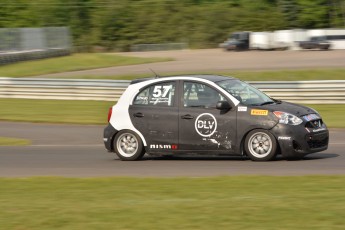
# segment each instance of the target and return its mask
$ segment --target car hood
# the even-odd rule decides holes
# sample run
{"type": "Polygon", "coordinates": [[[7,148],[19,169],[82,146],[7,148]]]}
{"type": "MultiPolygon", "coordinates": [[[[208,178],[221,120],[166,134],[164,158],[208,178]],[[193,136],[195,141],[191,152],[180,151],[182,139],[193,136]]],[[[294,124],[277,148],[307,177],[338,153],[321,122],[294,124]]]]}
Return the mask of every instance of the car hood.
{"type": "Polygon", "coordinates": [[[315,113],[318,114],[314,109],[304,106],[292,103],[286,102],[280,102],[282,103],[278,103],[266,105],[262,106],[262,107],[267,109],[271,111],[280,111],[289,113],[296,116],[300,117],[304,115],[315,113]]]}

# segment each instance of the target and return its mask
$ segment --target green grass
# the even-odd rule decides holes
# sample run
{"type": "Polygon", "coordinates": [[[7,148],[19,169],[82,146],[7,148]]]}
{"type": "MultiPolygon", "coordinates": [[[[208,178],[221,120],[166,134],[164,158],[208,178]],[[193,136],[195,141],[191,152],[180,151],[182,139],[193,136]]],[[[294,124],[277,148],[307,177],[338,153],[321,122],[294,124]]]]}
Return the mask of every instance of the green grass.
{"type": "Polygon", "coordinates": [[[283,70],[261,71],[252,71],[250,72],[244,71],[230,72],[224,74],[227,75],[242,79],[248,81],[298,81],[321,80],[345,80],[345,69],[314,69],[312,70],[283,70]]]}
{"type": "Polygon", "coordinates": [[[92,101],[81,101],[59,100],[41,100],[19,99],[0,99],[1,108],[0,113],[0,120],[7,121],[20,121],[31,122],[54,123],[63,123],[86,124],[105,124],[107,120],[108,109],[116,102],[92,101]]]}
{"type": "Polygon", "coordinates": [[[173,60],[169,58],[150,58],[128,57],[114,54],[92,53],[87,54],[75,54],[68,56],[38,60],[22,62],[8,65],[0,66],[0,76],[5,77],[22,77],[39,75],[53,73],[57,73],[69,71],[73,71],[115,66],[131,65],[155,62],[168,61],[173,60]]]}
{"type": "MultiPolygon", "coordinates": [[[[255,71],[240,71],[222,72],[218,71],[198,72],[177,72],[163,73],[157,72],[161,76],[181,75],[190,74],[216,74],[235,77],[246,81],[297,81],[320,80],[345,80],[345,68],[343,69],[323,69],[301,70],[277,70],[255,71]]],[[[64,76],[60,78],[70,78],[93,79],[103,79],[126,80],[131,80],[139,78],[155,76],[149,72],[145,74],[127,75],[123,75],[101,76],[103,75],[95,76],[74,76],[72,77],[68,76],[64,76]]]]}
{"type": "MultiPolygon", "coordinates": [[[[7,121],[43,122],[44,123],[63,123],[86,124],[105,124],[107,120],[108,109],[116,102],[92,101],[81,101],[59,100],[41,100],[19,99],[0,99],[0,103],[2,107],[0,111],[0,120],[7,121]]],[[[317,110],[322,116],[328,127],[337,128],[345,128],[345,121],[343,118],[343,114],[345,114],[345,104],[340,105],[307,105],[317,110]]]]}
{"type": "Polygon", "coordinates": [[[274,230],[278,229],[283,230],[310,229],[314,230],[343,229],[345,225],[344,215],[345,211],[345,176],[270,177],[266,176],[240,176],[236,177],[187,178],[108,178],[90,179],[44,178],[0,179],[0,213],[1,229],[81,229],[85,230],[90,229],[108,230],[113,229],[169,230],[174,229],[193,229],[204,230],[217,229],[274,230]]]}
{"type": "Polygon", "coordinates": [[[26,139],[13,138],[7,137],[1,137],[0,135],[0,146],[19,146],[30,145],[31,143],[31,141],[26,139]]]}

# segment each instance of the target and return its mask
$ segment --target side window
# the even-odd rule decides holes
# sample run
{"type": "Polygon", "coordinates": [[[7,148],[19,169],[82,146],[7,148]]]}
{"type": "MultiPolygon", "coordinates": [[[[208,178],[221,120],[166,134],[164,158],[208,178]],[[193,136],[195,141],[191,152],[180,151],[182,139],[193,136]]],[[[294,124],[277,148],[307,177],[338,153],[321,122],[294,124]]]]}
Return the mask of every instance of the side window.
{"type": "Polygon", "coordinates": [[[192,82],[184,82],[184,107],[200,107],[211,108],[215,108],[218,101],[225,100],[226,100],[219,92],[214,89],[206,85],[198,83],[192,82]]]}
{"type": "Polygon", "coordinates": [[[153,85],[142,90],[135,98],[133,102],[134,105],[140,105],[161,106],[173,106],[174,104],[175,88],[175,83],[173,82],[165,82],[167,83],[162,83],[154,85],[153,85]]]}

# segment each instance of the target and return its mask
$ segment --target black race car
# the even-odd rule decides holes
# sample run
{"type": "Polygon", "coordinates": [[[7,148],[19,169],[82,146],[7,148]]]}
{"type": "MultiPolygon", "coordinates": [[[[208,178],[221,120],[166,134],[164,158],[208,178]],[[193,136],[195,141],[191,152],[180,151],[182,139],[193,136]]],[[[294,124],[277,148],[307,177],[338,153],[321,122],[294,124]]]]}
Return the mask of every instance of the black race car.
{"type": "Polygon", "coordinates": [[[190,75],[156,78],[140,79],[132,81],[117,103],[109,110],[108,119],[109,123],[104,132],[104,143],[107,150],[116,153],[121,160],[138,160],[145,154],[165,156],[165,155],[194,154],[217,155],[246,155],[254,161],[267,161],[273,159],[278,153],[287,158],[301,158],[308,154],[328,149],[329,134],[328,130],[320,115],[314,109],[299,105],[273,99],[250,85],[235,78],[211,75],[190,75]]]}

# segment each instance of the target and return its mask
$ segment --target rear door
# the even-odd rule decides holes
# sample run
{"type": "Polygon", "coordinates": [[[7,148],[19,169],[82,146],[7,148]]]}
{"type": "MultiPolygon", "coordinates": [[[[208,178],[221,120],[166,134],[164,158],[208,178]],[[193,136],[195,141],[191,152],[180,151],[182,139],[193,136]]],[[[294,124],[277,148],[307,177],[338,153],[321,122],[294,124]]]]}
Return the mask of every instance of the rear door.
{"type": "Polygon", "coordinates": [[[152,152],[168,152],[177,149],[178,137],[178,101],[176,96],[177,90],[177,85],[176,81],[167,81],[154,84],[144,88],[135,96],[133,103],[129,108],[129,113],[131,117],[131,120],[135,128],[139,130],[143,135],[147,143],[147,151],[152,152]]]}
{"type": "Polygon", "coordinates": [[[204,83],[193,81],[181,81],[180,86],[180,98],[181,102],[179,108],[179,149],[184,150],[200,152],[215,151],[220,151],[233,152],[236,141],[236,111],[234,106],[230,100],[211,86],[204,83]],[[228,111],[221,111],[215,108],[218,101],[224,101],[224,99],[228,101],[232,107],[232,109],[228,111]]]}

